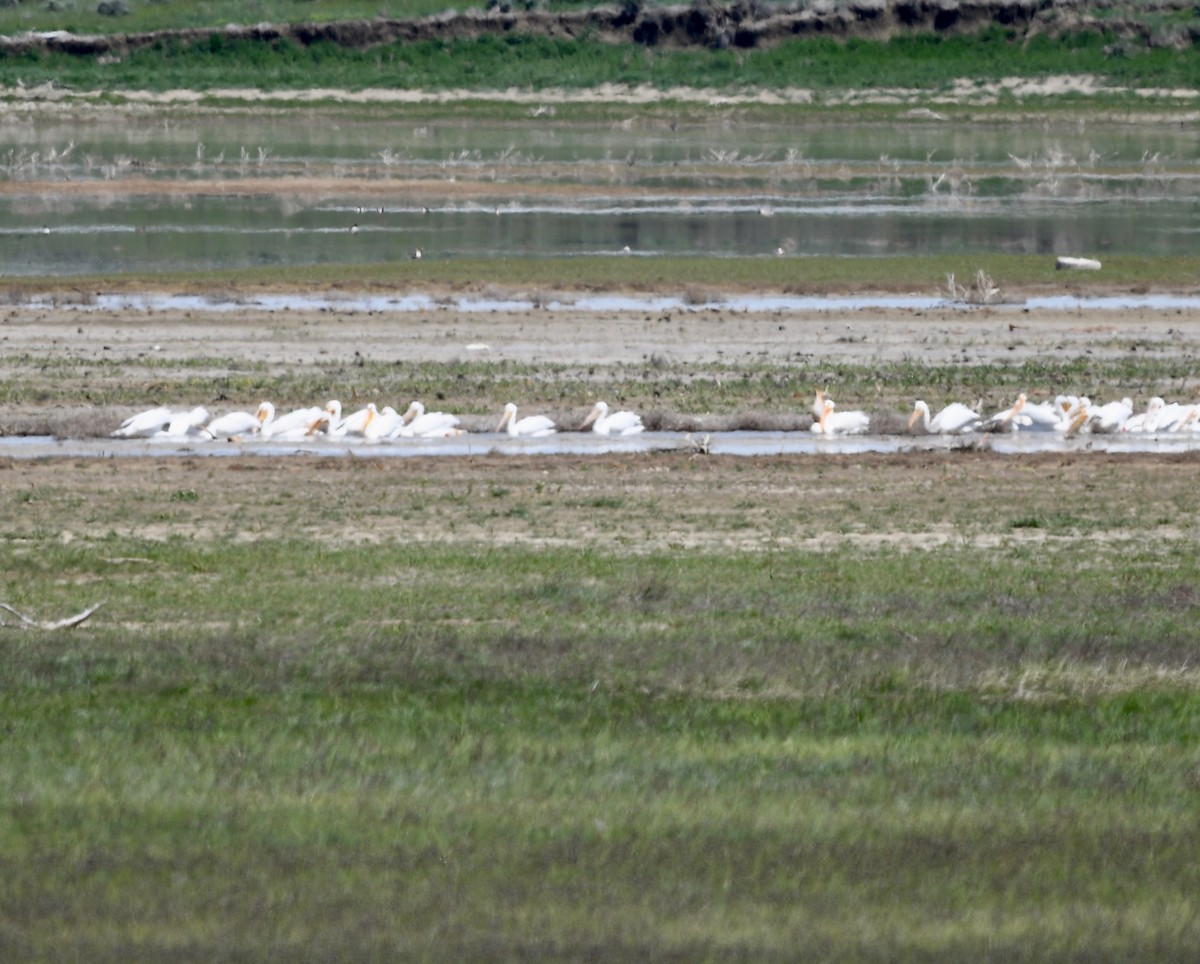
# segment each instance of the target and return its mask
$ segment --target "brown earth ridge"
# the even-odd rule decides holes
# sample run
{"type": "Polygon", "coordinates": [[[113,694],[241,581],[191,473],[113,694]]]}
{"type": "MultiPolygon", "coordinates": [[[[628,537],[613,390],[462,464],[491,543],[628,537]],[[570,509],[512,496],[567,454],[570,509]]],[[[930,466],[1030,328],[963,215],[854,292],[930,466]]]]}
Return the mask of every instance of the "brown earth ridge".
{"type": "Polygon", "coordinates": [[[269,42],[290,41],[306,46],[326,41],[357,50],[398,42],[469,39],[510,34],[534,35],[563,40],[586,38],[608,42],[670,47],[741,48],[767,47],[797,38],[820,36],[882,40],[908,33],[968,34],[998,23],[1021,37],[1101,31],[1123,42],[1188,48],[1200,40],[1200,26],[1155,27],[1145,17],[1149,5],[1156,15],[1194,13],[1192,0],[1158,0],[1150,5],[1059,0],[819,0],[813,3],[769,4],[748,0],[725,3],[701,0],[685,5],[657,5],[628,0],[623,4],[575,11],[511,10],[504,2],[487,11],[466,10],[418,18],[384,18],[318,23],[231,25],[221,27],[83,36],[59,30],[0,37],[0,50],[12,54],[37,50],[81,56],[115,56],[160,43],[211,43],[213,38],[269,42]]]}

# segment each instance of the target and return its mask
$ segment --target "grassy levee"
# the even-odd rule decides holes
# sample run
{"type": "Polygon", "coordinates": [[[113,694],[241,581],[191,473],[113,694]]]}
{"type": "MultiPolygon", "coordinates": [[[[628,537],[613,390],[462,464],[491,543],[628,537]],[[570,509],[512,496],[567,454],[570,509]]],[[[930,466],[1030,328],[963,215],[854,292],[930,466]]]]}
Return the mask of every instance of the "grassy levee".
{"type": "Polygon", "coordinates": [[[1007,77],[1036,78],[1066,74],[1088,74],[1120,87],[1169,88],[1200,86],[1200,69],[1191,51],[1161,48],[1131,49],[1098,32],[1025,38],[997,25],[973,36],[900,36],[887,41],[800,39],[771,48],[744,50],[664,50],[603,43],[592,39],[559,40],[515,34],[477,39],[387,44],[356,51],[324,41],[305,46],[290,41],[268,42],[227,39],[218,34],[194,44],[171,38],[116,58],[89,58],[55,53],[17,52],[0,59],[0,82],[31,85],[51,81],[74,89],[153,90],[254,87],[266,90],[391,87],[413,89],[589,88],[609,84],[760,89],[802,87],[833,93],[862,88],[908,88],[932,91],[947,90],[958,80],[992,81],[1007,77]]]}
{"type": "MultiPolygon", "coordinates": [[[[1190,539],[1161,536],[1131,508],[1126,543],[1087,542],[1087,528],[1045,549],[1016,541],[985,549],[965,542],[918,554],[891,551],[639,552],[461,542],[345,544],[305,536],[309,523],[327,532],[356,513],[370,520],[369,498],[345,499],[340,514],[325,516],[318,484],[286,537],[254,542],[116,535],[65,541],[53,526],[24,527],[20,500],[6,501],[5,600],[20,610],[67,614],[105,597],[106,607],[72,632],[0,634],[0,956],[7,960],[260,959],[690,960],[1103,961],[1187,959],[1199,938],[1196,788],[1200,703],[1192,670],[1199,568],[1190,539]]],[[[198,489],[91,511],[96,530],[133,512],[153,518],[222,497],[219,484],[198,482],[198,489]]],[[[87,501],[85,480],[38,496],[65,507],[87,501]]],[[[992,528],[1045,524],[999,512],[992,528]]],[[[230,504],[231,519],[253,516],[254,502],[230,504]]],[[[1178,483],[1186,465],[1159,471],[1178,483]]]]}

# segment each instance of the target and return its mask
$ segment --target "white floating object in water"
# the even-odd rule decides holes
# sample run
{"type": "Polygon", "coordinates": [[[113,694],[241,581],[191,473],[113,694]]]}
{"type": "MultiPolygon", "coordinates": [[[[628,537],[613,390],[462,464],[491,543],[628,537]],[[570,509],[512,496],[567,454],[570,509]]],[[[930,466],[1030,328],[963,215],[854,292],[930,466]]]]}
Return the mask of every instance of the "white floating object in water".
{"type": "Polygon", "coordinates": [[[467,351],[490,351],[490,346],[483,343],[471,343],[465,346],[467,351]]]}
{"type": "Polygon", "coordinates": [[[1101,270],[1101,262],[1098,260],[1087,258],[1064,256],[1059,256],[1056,261],[1056,270],[1072,269],[1085,270],[1101,270]]]}

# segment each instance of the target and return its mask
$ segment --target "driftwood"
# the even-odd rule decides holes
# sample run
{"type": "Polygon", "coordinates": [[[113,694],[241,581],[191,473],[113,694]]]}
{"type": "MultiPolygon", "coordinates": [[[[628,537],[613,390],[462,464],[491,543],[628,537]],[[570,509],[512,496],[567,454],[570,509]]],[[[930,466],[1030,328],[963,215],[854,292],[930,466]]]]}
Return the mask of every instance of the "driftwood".
{"type": "Polygon", "coordinates": [[[83,622],[104,605],[102,601],[75,615],[56,621],[49,621],[33,619],[17,611],[7,603],[0,603],[0,608],[19,618],[22,623],[14,624],[0,622],[0,627],[25,629],[30,627],[45,630],[53,630],[73,627],[83,622]]]}

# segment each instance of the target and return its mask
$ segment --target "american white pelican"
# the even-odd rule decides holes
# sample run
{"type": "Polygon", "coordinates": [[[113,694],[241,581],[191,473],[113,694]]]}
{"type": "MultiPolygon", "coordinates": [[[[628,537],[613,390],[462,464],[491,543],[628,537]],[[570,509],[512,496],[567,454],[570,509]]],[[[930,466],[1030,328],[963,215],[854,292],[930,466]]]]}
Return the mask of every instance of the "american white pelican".
{"type": "Polygon", "coordinates": [[[365,407],[346,416],[338,421],[337,416],[341,410],[340,402],[331,401],[326,407],[326,411],[331,416],[328,434],[335,437],[354,436],[364,436],[369,426],[379,414],[377,407],[374,402],[368,403],[365,407]]]}
{"type": "Polygon", "coordinates": [[[929,407],[923,400],[917,400],[907,428],[912,429],[918,419],[922,417],[925,430],[932,434],[950,434],[971,432],[979,428],[981,423],[980,415],[963,403],[955,402],[948,405],[931,418],[929,407]]]}
{"type": "Polygon", "coordinates": [[[811,410],[814,420],[818,420],[822,417],[826,400],[833,401],[823,389],[817,389],[815,392],[814,400],[811,406],[811,410]]]}
{"type": "Polygon", "coordinates": [[[630,411],[620,411],[610,414],[606,402],[598,401],[586,419],[581,427],[585,429],[590,425],[594,433],[606,436],[628,436],[640,433],[644,430],[640,415],[630,411]]]}
{"type": "Polygon", "coordinates": [[[1147,426],[1147,431],[1162,432],[1175,432],[1179,431],[1196,418],[1197,410],[1196,406],[1177,403],[1166,403],[1159,409],[1152,421],[1152,425],[1147,426]]]}
{"type": "Polygon", "coordinates": [[[1035,431],[1052,431],[1058,429],[1063,417],[1064,408],[1058,402],[1030,403],[1023,392],[1019,397],[1015,407],[1017,411],[1012,421],[1015,429],[1025,429],[1035,431]]]}
{"type": "Polygon", "coordinates": [[[366,427],[363,432],[364,438],[371,440],[385,439],[391,437],[403,424],[403,416],[391,406],[384,406],[366,427]]]}
{"type": "Polygon", "coordinates": [[[244,411],[231,412],[210,421],[206,427],[207,431],[216,439],[229,439],[256,434],[261,430],[267,414],[266,403],[263,403],[255,413],[244,411]]]}
{"type": "Polygon", "coordinates": [[[167,407],[156,407],[136,414],[123,421],[119,427],[111,433],[112,437],[148,437],[166,429],[170,423],[174,413],[167,407]]]}
{"type": "Polygon", "coordinates": [[[211,435],[205,430],[204,426],[209,420],[209,412],[204,408],[198,406],[187,412],[179,412],[174,414],[165,429],[154,434],[150,438],[162,440],[167,439],[175,440],[191,438],[196,439],[212,439],[211,435]]]}
{"type": "Polygon", "coordinates": [[[423,403],[413,400],[403,417],[403,424],[394,434],[399,437],[436,438],[459,434],[457,427],[460,419],[452,414],[441,412],[426,412],[423,403]]]}
{"type": "Polygon", "coordinates": [[[1161,397],[1154,396],[1150,399],[1145,412],[1132,415],[1127,418],[1120,429],[1124,432],[1152,432],[1159,412],[1163,409],[1166,403],[1161,397]]]}
{"type": "Polygon", "coordinates": [[[510,402],[505,405],[504,413],[496,431],[506,430],[509,435],[515,437],[544,437],[556,432],[556,426],[552,419],[543,415],[533,415],[518,419],[517,414],[518,410],[516,405],[510,402]]]}
{"type": "Polygon", "coordinates": [[[1086,416],[1085,422],[1080,428],[1084,431],[1107,433],[1120,431],[1125,422],[1133,414],[1133,404],[1131,399],[1127,397],[1119,401],[1110,402],[1100,406],[1085,406],[1086,416]]]}
{"type": "Polygon", "coordinates": [[[265,401],[261,407],[265,412],[260,433],[262,437],[284,440],[300,440],[315,432],[319,426],[329,418],[329,413],[320,408],[312,407],[297,409],[276,418],[274,404],[265,401]]]}
{"type": "Polygon", "coordinates": [[[811,428],[812,433],[828,436],[865,434],[869,427],[869,417],[865,412],[858,410],[854,411],[836,412],[834,402],[826,396],[821,418],[815,422],[811,428]]]}
{"type": "Polygon", "coordinates": [[[987,424],[987,428],[1010,428],[1014,431],[1070,432],[1086,418],[1079,399],[1061,395],[1056,401],[1035,404],[1029,403],[1025,393],[1020,393],[1017,400],[1011,408],[992,417],[987,424]]]}

